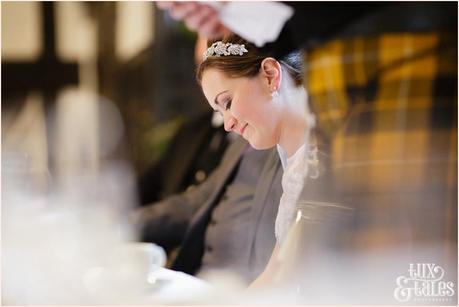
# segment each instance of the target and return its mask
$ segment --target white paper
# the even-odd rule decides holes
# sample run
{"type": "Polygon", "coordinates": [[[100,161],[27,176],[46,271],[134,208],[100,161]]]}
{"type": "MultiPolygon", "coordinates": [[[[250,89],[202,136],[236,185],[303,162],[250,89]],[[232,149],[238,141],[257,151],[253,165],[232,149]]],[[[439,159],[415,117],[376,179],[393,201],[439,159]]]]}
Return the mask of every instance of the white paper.
{"type": "Polygon", "coordinates": [[[257,47],[261,47],[265,44],[276,40],[282,29],[284,24],[293,14],[293,9],[285,4],[274,2],[230,2],[226,5],[222,6],[219,10],[221,22],[235,33],[247,40],[254,43],[257,47]]]}

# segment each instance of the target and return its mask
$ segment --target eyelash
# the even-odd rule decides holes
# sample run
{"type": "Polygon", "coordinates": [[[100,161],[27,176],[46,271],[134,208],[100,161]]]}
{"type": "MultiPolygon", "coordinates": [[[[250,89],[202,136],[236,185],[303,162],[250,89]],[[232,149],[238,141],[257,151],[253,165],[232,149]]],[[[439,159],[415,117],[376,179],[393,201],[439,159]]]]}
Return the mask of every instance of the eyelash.
{"type": "Polygon", "coordinates": [[[231,107],[232,99],[228,99],[225,104],[224,108],[226,109],[224,110],[229,110],[231,107]]]}

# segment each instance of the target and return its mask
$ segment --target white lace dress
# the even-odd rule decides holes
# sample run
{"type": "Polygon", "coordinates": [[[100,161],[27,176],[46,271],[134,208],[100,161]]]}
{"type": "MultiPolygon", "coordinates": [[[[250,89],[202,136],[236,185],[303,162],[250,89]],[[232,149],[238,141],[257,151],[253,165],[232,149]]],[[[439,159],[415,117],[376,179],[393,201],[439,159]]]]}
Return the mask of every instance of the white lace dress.
{"type": "Polygon", "coordinates": [[[284,169],[284,173],[282,179],[282,183],[283,193],[281,197],[275,224],[275,235],[278,243],[282,244],[285,240],[291,225],[293,224],[296,215],[297,201],[302,191],[308,170],[308,162],[305,151],[307,146],[305,145],[301,146],[291,157],[287,158],[286,152],[278,145],[277,147],[282,164],[284,169]]]}

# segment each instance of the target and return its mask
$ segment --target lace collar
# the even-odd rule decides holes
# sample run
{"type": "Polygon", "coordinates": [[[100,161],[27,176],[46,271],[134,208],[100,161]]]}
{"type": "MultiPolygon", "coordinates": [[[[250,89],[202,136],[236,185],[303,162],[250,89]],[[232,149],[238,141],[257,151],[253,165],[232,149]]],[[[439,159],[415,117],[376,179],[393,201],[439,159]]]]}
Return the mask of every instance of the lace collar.
{"type": "Polygon", "coordinates": [[[304,150],[306,146],[306,144],[304,144],[290,157],[288,157],[288,153],[278,144],[277,145],[277,149],[281,162],[283,169],[285,170],[288,164],[291,164],[297,157],[301,155],[301,154],[304,150]]]}

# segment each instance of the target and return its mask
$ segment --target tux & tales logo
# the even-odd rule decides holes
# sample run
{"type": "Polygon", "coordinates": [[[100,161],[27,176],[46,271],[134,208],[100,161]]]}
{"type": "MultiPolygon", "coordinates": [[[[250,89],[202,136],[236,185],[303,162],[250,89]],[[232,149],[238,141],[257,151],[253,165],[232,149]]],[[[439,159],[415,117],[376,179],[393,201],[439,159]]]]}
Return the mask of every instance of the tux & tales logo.
{"type": "Polygon", "coordinates": [[[394,291],[394,298],[401,302],[407,302],[411,300],[415,301],[438,302],[446,302],[450,301],[455,292],[453,281],[445,281],[443,280],[445,273],[444,269],[440,266],[433,263],[410,263],[408,271],[409,276],[399,276],[396,280],[397,287],[394,291]]]}

